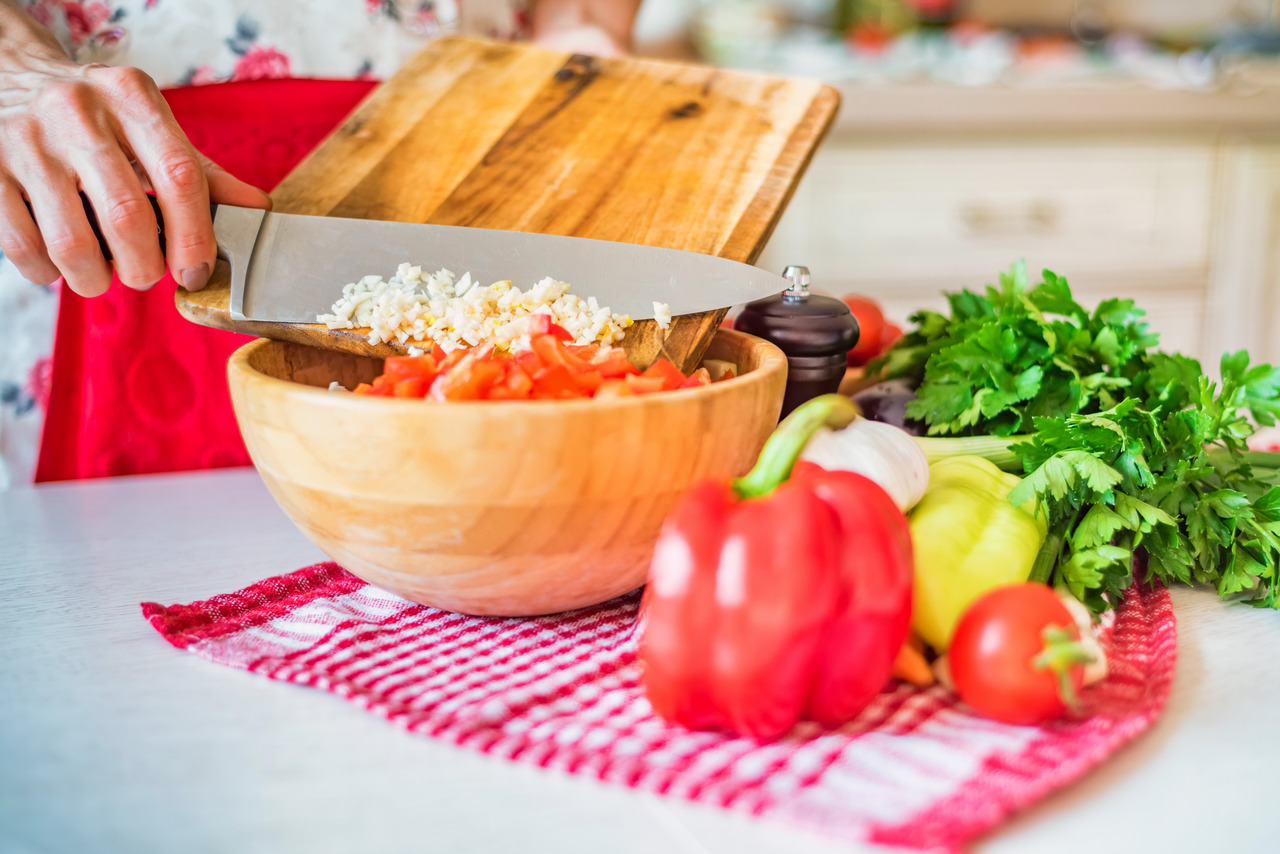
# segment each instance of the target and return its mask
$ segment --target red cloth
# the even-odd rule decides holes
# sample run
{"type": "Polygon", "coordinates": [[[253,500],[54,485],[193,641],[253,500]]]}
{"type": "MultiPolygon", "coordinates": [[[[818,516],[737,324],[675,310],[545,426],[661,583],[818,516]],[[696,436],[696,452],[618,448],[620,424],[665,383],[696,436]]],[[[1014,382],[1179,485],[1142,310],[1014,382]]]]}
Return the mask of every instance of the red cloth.
{"type": "Polygon", "coordinates": [[[260,582],[239,592],[188,605],[143,604],[143,614],[170,643],[211,661],[330,692],[411,731],[492,755],[778,820],[846,839],[941,851],[954,851],[1015,813],[1083,775],[1154,723],[1169,697],[1176,656],[1176,623],[1167,590],[1133,588],[1099,639],[1108,655],[1109,677],[1082,692],[1083,716],[1041,727],[1010,726],[979,718],[942,687],[921,690],[894,682],[852,723],[831,732],[806,723],[775,744],[681,729],[656,719],[639,686],[634,634],[639,598],[636,592],[592,608],[535,619],[477,618],[419,606],[361,581],[328,562],[260,582]]]}
{"type": "MultiPolygon", "coordinates": [[[[86,300],[62,288],[53,362],[53,378],[36,478],[37,482],[247,465],[251,462],[239,434],[229,398],[225,369],[228,355],[250,338],[197,326],[182,319],[174,307],[175,282],[168,276],[148,292],[134,292],[116,281],[106,296],[86,300]]],[[[239,178],[264,189],[273,187],[348,114],[376,83],[369,81],[270,80],[178,88],[164,92],[171,108],[194,145],[239,178]]]]}

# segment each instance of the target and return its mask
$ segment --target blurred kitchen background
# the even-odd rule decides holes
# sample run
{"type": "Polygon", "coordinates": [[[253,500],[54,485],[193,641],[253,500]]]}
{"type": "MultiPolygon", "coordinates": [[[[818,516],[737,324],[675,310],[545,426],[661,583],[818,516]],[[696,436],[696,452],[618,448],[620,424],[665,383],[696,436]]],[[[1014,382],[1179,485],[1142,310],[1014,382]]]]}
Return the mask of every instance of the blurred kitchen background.
{"type": "Polygon", "coordinates": [[[1280,1],[1264,0],[643,0],[637,31],[638,52],[785,75],[820,78],[841,90],[843,108],[761,259],[761,266],[808,265],[822,291],[873,295],[899,323],[917,306],[941,307],[940,289],[981,287],[1017,257],[1066,275],[1083,303],[1127,295],[1146,308],[1166,347],[1206,358],[1206,368],[1225,350],[1247,347],[1256,359],[1280,362],[1280,103],[1280,1]]]}

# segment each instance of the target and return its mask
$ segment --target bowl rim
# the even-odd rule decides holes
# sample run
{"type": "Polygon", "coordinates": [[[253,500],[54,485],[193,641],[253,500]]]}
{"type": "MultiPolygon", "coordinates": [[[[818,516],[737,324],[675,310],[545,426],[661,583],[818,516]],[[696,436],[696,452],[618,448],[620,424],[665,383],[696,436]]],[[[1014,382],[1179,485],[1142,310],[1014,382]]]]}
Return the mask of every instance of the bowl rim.
{"type": "MultiPolygon", "coordinates": [[[[477,400],[448,402],[468,406],[513,407],[522,412],[562,411],[566,409],[582,410],[594,407],[598,410],[609,406],[634,407],[672,400],[674,394],[682,401],[693,395],[725,395],[741,389],[747,384],[755,385],[766,381],[779,371],[786,372],[787,356],[770,341],[741,331],[720,327],[714,336],[742,337],[750,340],[762,350],[759,367],[731,379],[693,388],[677,389],[650,394],[611,398],[603,401],[592,398],[577,398],[558,400],[477,400]]],[[[377,407],[399,407],[408,410],[421,410],[424,401],[420,399],[401,399],[339,393],[320,387],[272,376],[256,369],[248,361],[257,349],[277,344],[284,346],[310,346],[280,339],[258,338],[237,348],[228,359],[227,370],[229,380],[237,374],[248,380],[287,389],[289,394],[315,397],[316,403],[322,399],[334,402],[359,400],[378,401],[377,407]]]]}

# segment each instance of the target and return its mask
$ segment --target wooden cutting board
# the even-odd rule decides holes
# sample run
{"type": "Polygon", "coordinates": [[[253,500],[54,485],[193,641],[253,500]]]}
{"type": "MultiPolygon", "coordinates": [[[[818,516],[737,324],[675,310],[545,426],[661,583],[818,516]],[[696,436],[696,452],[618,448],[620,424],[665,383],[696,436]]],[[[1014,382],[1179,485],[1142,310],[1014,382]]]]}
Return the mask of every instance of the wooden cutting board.
{"type": "MultiPolygon", "coordinates": [[[[596,238],[695,251],[750,263],[756,260],[839,106],[837,91],[814,81],[790,80],[695,65],[625,58],[596,58],[516,44],[452,37],[434,41],[375,91],[272,193],[276,211],[493,228],[596,238]]],[[[634,361],[675,353],[683,368],[696,365],[725,310],[677,318],[665,335],[651,320],[637,324],[627,345],[634,361]]],[[[286,330],[278,324],[232,321],[227,311],[226,268],[222,263],[209,286],[193,295],[178,289],[179,310],[197,323],[315,344],[332,334],[322,326],[286,330]]],[[[344,282],[333,283],[336,299],[344,282]]]]}

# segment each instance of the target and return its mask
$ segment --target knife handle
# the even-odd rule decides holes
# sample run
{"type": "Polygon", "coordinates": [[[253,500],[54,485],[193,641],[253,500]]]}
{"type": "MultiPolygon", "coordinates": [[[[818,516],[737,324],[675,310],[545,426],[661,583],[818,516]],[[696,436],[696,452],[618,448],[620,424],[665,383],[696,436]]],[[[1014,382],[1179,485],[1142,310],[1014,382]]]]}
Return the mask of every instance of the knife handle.
{"type": "MultiPolygon", "coordinates": [[[[87,220],[97,240],[104,259],[108,261],[113,260],[113,256],[107,241],[100,227],[96,214],[88,197],[82,191],[80,195],[87,220]]],[[[148,193],[146,197],[153,209],[157,224],[157,237],[162,253],[166,251],[166,237],[163,216],[157,199],[154,194],[148,193]]],[[[209,204],[211,219],[218,208],[218,204],[209,204]]],[[[30,202],[26,202],[28,212],[35,218],[30,202]]]]}

